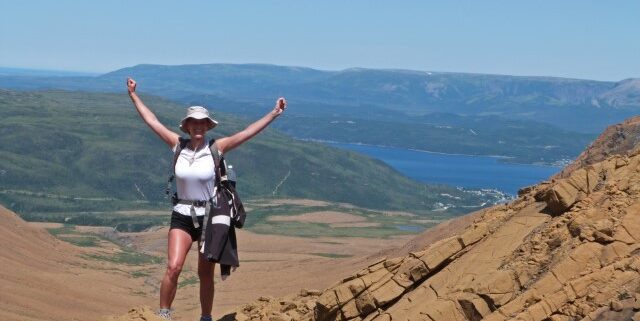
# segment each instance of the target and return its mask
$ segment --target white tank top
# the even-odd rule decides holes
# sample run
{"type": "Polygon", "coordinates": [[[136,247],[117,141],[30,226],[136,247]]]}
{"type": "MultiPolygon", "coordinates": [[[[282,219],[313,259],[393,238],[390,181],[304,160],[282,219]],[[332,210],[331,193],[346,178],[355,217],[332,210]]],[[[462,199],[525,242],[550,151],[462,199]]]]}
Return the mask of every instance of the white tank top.
{"type": "MultiPolygon", "coordinates": [[[[214,161],[207,143],[196,151],[194,151],[186,147],[182,149],[176,162],[175,169],[177,193],[179,199],[184,200],[209,200],[213,195],[215,178],[214,161]]],[[[175,204],[173,210],[181,214],[191,216],[190,211],[191,205],[181,204],[175,204]]],[[[204,215],[206,211],[204,207],[194,206],[196,215],[204,215]]],[[[174,146],[173,151],[178,147],[174,146]]]]}

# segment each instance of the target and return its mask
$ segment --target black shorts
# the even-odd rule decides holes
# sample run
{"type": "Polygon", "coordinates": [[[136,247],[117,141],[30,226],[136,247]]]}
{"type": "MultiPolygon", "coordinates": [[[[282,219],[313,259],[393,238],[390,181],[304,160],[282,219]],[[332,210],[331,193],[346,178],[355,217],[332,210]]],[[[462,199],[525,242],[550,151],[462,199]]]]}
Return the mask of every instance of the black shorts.
{"type": "Polygon", "coordinates": [[[202,228],[204,216],[197,216],[198,221],[200,225],[199,229],[195,227],[191,216],[181,214],[173,210],[170,223],[170,230],[175,228],[183,230],[189,234],[192,238],[192,242],[199,240],[202,232],[202,228]]]}

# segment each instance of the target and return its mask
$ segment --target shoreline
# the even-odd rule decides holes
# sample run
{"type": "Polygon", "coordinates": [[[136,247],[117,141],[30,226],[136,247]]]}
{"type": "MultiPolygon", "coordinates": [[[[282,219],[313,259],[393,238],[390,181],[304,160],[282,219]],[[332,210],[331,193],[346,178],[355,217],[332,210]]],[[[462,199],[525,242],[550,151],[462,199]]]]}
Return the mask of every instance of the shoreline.
{"type": "MultiPolygon", "coordinates": [[[[424,177],[406,175],[415,180],[428,184],[441,184],[451,186],[468,192],[477,193],[485,198],[489,196],[488,201],[494,204],[498,198],[507,200],[517,195],[517,191],[522,188],[545,180],[552,176],[548,172],[559,172],[564,166],[548,164],[524,164],[500,161],[514,158],[504,156],[470,155],[435,152],[416,149],[359,143],[348,143],[325,140],[311,140],[331,147],[348,150],[371,157],[384,162],[402,173],[402,165],[392,166],[393,161],[403,160],[407,161],[424,157],[425,166],[434,161],[447,163],[448,161],[466,163],[484,163],[490,168],[494,168],[499,171],[512,172],[519,172],[528,171],[546,173],[546,175],[539,175],[538,180],[534,182],[522,179],[511,182],[502,182],[505,184],[490,184],[478,186],[477,182],[473,184],[467,184],[459,179],[451,181],[433,180],[429,180],[424,177]],[[399,154],[403,156],[389,156],[393,154],[399,154]],[[410,154],[416,152],[421,154],[410,154]],[[411,152],[406,154],[401,152],[411,152]],[[496,197],[499,193],[500,197],[496,197]]],[[[475,170],[478,174],[469,175],[479,175],[482,170],[475,170]]],[[[414,162],[419,170],[421,165],[414,162]]]]}
{"type": "MultiPolygon", "coordinates": [[[[322,143],[327,144],[339,144],[359,146],[363,146],[380,148],[405,150],[417,152],[424,153],[439,155],[453,156],[476,157],[485,157],[494,158],[502,160],[516,159],[514,156],[496,155],[480,155],[457,153],[449,153],[426,150],[413,148],[409,148],[377,144],[357,143],[345,142],[329,140],[319,139],[306,139],[294,137],[295,139],[303,141],[312,142],[322,143]]],[[[511,162],[507,162],[508,164],[517,165],[535,166],[546,167],[554,167],[560,169],[564,168],[567,164],[561,165],[555,165],[552,163],[529,163],[511,162]]]]}

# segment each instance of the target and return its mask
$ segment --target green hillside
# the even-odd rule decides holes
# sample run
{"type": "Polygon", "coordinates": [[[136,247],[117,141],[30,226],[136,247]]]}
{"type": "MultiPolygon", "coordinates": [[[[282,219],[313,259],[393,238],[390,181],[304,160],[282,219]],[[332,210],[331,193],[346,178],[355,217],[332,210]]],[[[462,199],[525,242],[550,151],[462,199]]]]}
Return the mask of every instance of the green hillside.
{"type": "MultiPolygon", "coordinates": [[[[136,208],[167,208],[167,202],[164,198],[164,187],[172,153],[141,121],[125,94],[103,94],[59,91],[37,92],[0,90],[0,202],[23,214],[52,212],[111,211],[136,208]]],[[[229,154],[227,158],[234,164],[238,171],[240,193],[244,198],[275,197],[307,198],[348,203],[368,208],[421,211],[430,211],[439,202],[456,205],[475,205],[485,201],[479,196],[443,186],[426,186],[402,176],[381,162],[353,153],[332,148],[319,144],[296,141],[274,130],[268,130],[255,139],[229,154]]],[[[184,112],[184,107],[155,97],[144,96],[145,101],[156,113],[163,123],[177,125],[184,112]]],[[[215,130],[214,135],[228,135],[246,126],[246,122],[227,115],[215,114],[221,123],[215,130]]]]}
{"type": "Polygon", "coordinates": [[[392,121],[363,120],[356,118],[334,117],[308,117],[298,116],[290,117],[274,125],[277,128],[294,137],[303,139],[390,146],[411,149],[434,151],[455,154],[482,155],[495,155],[510,156],[505,161],[519,163],[542,163],[546,164],[566,162],[574,158],[594,139],[593,135],[565,131],[547,124],[526,121],[502,120],[492,116],[476,117],[466,117],[447,114],[435,114],[421,117],[422,123],[416,116],[416,122],[399,123],[392,121]]]}

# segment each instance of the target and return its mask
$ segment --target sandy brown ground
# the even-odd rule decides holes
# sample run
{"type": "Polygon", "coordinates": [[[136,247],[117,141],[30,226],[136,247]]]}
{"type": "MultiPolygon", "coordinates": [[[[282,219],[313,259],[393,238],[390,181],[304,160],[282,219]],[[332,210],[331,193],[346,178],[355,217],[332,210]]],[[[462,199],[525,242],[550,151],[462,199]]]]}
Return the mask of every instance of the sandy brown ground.
{"type": "Polygon", "coordinates": [[[30,226],[13,213],[0,206],[0,320],[98,320],[105,314],[125,311],[131,306],[145,302],[145,298],[135,294],[137,288],[143,286],[142,280],[132,279],[125,269],[103,262],[83,259],[82,255],[98,253],[90,249],[79,248],[58,240],[47,233],[44,229],[30,226]]]}
{"type": "Polygon", "coordinates": [[[275,215],[268,217],[267,221],[284,222],[322,223],[328,224],[330,228],[359,227],[376,227],[381,225],[380,223],[372,222],[367,222],[367,218],[357,215],[347,213],[332,211],[317,211],[319,212],[314,212],[295,215],[275,215]]]}
{"type": "MultiPolygon", "coordinates": [[[[304,199],[257,199],[252,201],[258,203],[262,206],[273,206],[288,205],[311,206],[327,206],[333,204],[328,202],[318,200],[304,199]]],[[[349,204],[344,204],[338,203],[336,204],[343,205],[348,208],[352,208],[353,206],[349,204]]]]}
{"type": "MultiPolygon", "coordinates": [[[[107,316],[122,315],[134,306],[145,305],[155,309],[158,304],[159,283],[165,268],[165,263],[136,266],[126,266],[99,260],[82,258],[88,255],[108,255],[118,251],[118,245],[102,241],[99,248],[81,248],[56,239],[47,233],[43,228],[56,228],[61,224],[41,223],[25,223],[12,213],[0,208],[3,220],[0,226],[0,263],[3,267],[0,271],[0,320],[100,320],[107,316]],[[32,242],[22,242],[25,237],[32,242]]],[[[216,298],[214,302],[214,317],[221,317],[236,306],[253,301],[262,296],[278,297],[305,289],[324,289],[361,268],[382,257],[394,257],[402,254],[397,250],[407,251],[424,243],[433,241],[434,237],[408,236],[385,239],[325,237],[311,238],[255,234],[244,230],[238,230],[241,265],[227,280],[221,281],[216,270],[216,298]]],[[[168,228],[156,228],[140,233],[115,233],[112,228],[98,227],[75,227],[79,232],[104,235],[144,253],[165,258],[168,228]]],[[[195,246],[193,246],[179,281],[184,284],[179,288],[174,304],[176,320],[191,320],[199,318],[199,309],[195,246]]],[[[337,224],[368,224],[359,217],[344,213],[320,212],[311,214],[311,219],[328,219],[337,224]]],[[[465,220],[436,231],[437,238],[465,224],[465,220]]]]}
{"type": "Polygon", "coordinates": [[[268,217],[268,221],[290,221],[312,223],[324,223],[328,224],[335,223],[343,223],[362,222],[366,221],[366,218],[362,216],[339,212],[331,211],[321,211],[317,212],[314,212],[297,215],[275,215],[268,217]]]}
{"type": "MultiPolygon", "coordinates": [[[[319,238],[308,238],[257,234],[238,229],[238,239],[240,252],[241,266],[225,282],[219,279],[219,270],[216,271],[216,298],[214,302],[214,317],[220,317],[236,306],[255,300],[261,296],[271,296],[276,297],[291,293],[296,293],[302,289],[323,289],[349,275],[355,270],[368,265],[373,260],[379,257],[382,250],[396,248],[406,243],[413,236],[407,236],[385,239],[323,237],[319,238]]],[[[158,303],[158,286],[164,271],[164,263],[138,268],[149,276],[140,278],[128,277],[135,282],[130,286],[132,294],[122,294],[119,300],[127,302],[109,310],[119,310],[101,313],[104,316],[125,314],[131,307],[142,304],[155,308],[158,303]]],[[[147,232],[114,234],[112,228],[98,227],[77,227],[78,231],[107,235],[125,244],[130,244],[141,252],[162,257],[166,255],[166,244],[167,228],[157,228],[147,232]]],[[[194,245],[187,259],[180,281],[190,283],[179,288],[174,304],[176,320],[196,320],[200,313],[196,280],[196,250],[194,245]]],[[[49,223],[31,223],[30,226],[53,228],[61,225],[49,223]]],[[[109,283],[117,281],[110,276],[93,276],[109,283]]],[[[55,242],[74,249],[71,245],[55,240],[55,242]]],[[[128,281],[118,280],[119,284],[129,284],[128,281]]],[[[122,277],[127,278],[127,274],[123,273],[122,277]]]]}
{"type": "MultiPolygon", "coordinates": [[[[354,270],[365,266],[373,260],[381,250],[398,247],[407,242],[411,236],[386,239],[346,238],[325,237],[321,238],[307,238],[257,234],[238,229],[238,243],[241,266],[225,282],[219,279],[219,270],[216,270],[216,297],[214,303],[214,317],[220,317],[234,307],[257,299],[262,296],[280,296],[290,293],[296,293],[302,289],[323,289],[351,274],[354,270]]],[[[198,287],[196,283],[179,288],[174,306],[178,320],[194,319],[199,316],[198,287]]],[[[163,228],[157,231],[131,234],[128,239],[141,251],[161,256],[165,256],[167,228],[163,228]]],[[[196,250],[193,246],[181,275],[182,280],[196,277],[196,250]]],[[[158,283],[163,272],[163,266],[158,266],[154,271],[154,278],[158,283]]],[[[156,297],[149,300],[149,305],[157,306],[156,297]]]]}

